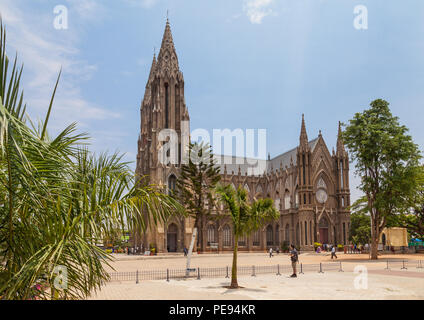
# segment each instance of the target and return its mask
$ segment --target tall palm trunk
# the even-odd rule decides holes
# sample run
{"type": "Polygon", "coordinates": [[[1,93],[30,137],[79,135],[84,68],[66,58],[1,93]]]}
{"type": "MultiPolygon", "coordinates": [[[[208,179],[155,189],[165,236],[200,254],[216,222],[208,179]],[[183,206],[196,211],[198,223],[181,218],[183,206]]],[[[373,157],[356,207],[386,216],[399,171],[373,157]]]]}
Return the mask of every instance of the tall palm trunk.
{"type": "Polygon", "coordinates": [[[237,273],[237,262],[238,244],[238,237],[236,234],[234,237],[234,247],[233,254],[232,271],[232,275],[230,288],[238,288],[237,273]]]}

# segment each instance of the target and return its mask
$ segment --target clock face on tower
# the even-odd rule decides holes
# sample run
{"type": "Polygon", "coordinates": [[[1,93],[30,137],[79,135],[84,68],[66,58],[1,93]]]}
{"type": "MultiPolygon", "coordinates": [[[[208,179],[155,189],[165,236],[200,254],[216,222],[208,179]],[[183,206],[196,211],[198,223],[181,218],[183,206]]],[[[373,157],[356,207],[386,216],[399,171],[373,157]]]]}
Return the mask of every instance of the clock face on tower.
{"type": "Polygon", "coordinates": [[[318,189],[316,193],[316,198],[318,202],[322,204],[326,202],[328,198],[327,192],[323,189],[318,189]]]}

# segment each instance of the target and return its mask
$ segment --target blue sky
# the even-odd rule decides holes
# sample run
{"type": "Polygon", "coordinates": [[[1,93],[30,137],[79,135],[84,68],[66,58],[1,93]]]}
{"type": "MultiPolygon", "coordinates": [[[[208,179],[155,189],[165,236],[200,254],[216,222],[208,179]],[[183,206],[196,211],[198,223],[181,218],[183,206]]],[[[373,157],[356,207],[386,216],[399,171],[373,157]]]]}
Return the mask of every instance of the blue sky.
{"type": "MultiPolygon", "coordinates": [[[[135,161],[137,139],[139,131],[139,109],[153,54],[160,46],[168,10],[179,62],[185,78],[185,95],[191,118],[191,129],[236,128],[267,128],[268,152],[273,156],[296,146],[299,137],[301,114],[305,114],[309,139],[316,137],[320,128],[330,150],[335,145],[338,120],[345,122],[376,98],[382,98],[390,101],[392,111],[409,128],[415,142],[423,149],[424,134],[421,128],[424,117],[424,2],[417,0],[204,0],[123,0],[119,1],[93,0],[0,0],[0,11],[8,30],[9,54],[19,53],[19,59],[25,63],[23,84],[30,115],[41,116],[45,113],[57,73],[63,66],[63,77],[58,91],[51,127],[52,132],[76,120],[81,131],[90,132],[92,149],[99,152],[104,150],[125,152],[127,161],[135,161]],[[368,30],[358,30],[353,27],[354,7],[361,4],[368,8],[368,30]],[[65,5],[68,9],[68,30],[56,30],[53,26],[55,5],[65,5]]],[[[352,199],[359,194],[355,189],[357,181],[351,172],[352,199]]]]}

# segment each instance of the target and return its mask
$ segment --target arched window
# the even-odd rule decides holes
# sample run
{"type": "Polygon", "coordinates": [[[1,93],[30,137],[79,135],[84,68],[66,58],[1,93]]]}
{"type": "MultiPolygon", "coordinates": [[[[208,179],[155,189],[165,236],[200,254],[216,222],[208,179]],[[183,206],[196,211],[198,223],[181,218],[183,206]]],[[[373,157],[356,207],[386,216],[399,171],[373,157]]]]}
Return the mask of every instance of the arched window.
{"type": "Polygon", "coordinates": [[[168,179],[168,195],[171,195],[175,193],[176,187],[176,179],[175,175],[171,174],[168,179]]]}
{"type": "Polygon", "coordinates": [[[297,223],[296,226],[296,246],[299,247],[300,243],[300,232],[299,223],[297,223]]]}
{"type": "Polygon", "coordinates": [[[250,193],[250,189],[247,183],[245,183],[243,188],[246,189],[247,192],[250,193]]]}
{"type": "Polygon", "coordinates": [[[290,193],[287,189],[285,192],[284,201],[284,209],[290,209],[291,204],[290,203],[291,199],[290,198],[290,193]]]}
{"type": "Polygon", "coordinates": [[[295,197],[296,209],[299,205],[299,194],[296,188],[295,197]]]}
{"type": "Polygon", "coordinates": [[[217,241],[216,233],[216,229],[214,225],[210,224],[209,224],[207,228],[207,246],[211,246],[209,245],[216,243],[217,241]]]}
{"type": "Polygon", "coordinates": [[[167,82],[165,85],[165,128],[169,128],[169,86],[167,82]]]}
{"type": "Polygon", "coordinates": [[[253,246],[259,246],[260,244],[260,231],[258,230],[254,232],[253,237],[253,246]]]}
{"type": "Polygon", "coordinates": [[[312,229],[312,221],[310,221],[309,224],[310,241],[311,246],[312,245],[314,241],[313,242],[312,229]]]}
{"type": "Polygon", "coordinates": [[[255,197],[259,199],[263,197],[263,190],[261,186],[262,185],[258,185],[256,189],[256,193],[255,197]]]}
{"type": "Polygon", "coordinates": [[[240,236],[238,241],[238,245],[244,247],[242,246],[246,246],[247,242],[247,238],[246,235],[241,235],[243,236],[240,236]]]}
{"type": "Polygon", "coordinates": [[[305,232],[305,245],[309,244],[308,243],[307,234],[308,236],[307,229],[307,223],[305,220],[304,224],[305,232]]]}
{"type": "Polygon", "coordinates": [[[343,221],[343,244],[346,245],[346,225],[343,221]]]}
{"type": "Polygon", "coordinates": [[[275,198],[274,205],[275,209],[279,211],[280,209],[280,200],[278,197],[276,200],[275,198]]]}
{"type": "Polygon", "coordinates": [[[231,227],[229,225],[225,225],[223,229],[223,246],[227,247],[231,247],[232,245],[232,238],[231,227]]]}
{"type": "Polygon", "coordinates": [[[285,228],[285,241],[290,242],[290,227],[288,223],[285,228]]]}
{"type": "Polygon", "coordinates": [[[267,246],[270,246],[274,244],[273,229],[271,225],[268,225],[266,229],[266,240],[267,246]]]}
{"type": "Polygon", "coordinates": [[[278,224],[277,224],[275,228],[275,245],[279,245],[280,243],[280,239],[279,239],[280,237],[279,232],[280,234],[279,229],[280,228],[278,224]]]}

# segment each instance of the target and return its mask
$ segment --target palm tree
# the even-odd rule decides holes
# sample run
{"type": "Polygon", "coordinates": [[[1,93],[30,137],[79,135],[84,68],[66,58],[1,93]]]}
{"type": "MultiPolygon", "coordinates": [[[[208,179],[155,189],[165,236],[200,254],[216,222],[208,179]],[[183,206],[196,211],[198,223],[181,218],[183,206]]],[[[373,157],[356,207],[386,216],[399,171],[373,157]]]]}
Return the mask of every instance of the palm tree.
{"type": "Polygon", "coordinates": [[[84,299],[110,278],[105,268],[111,261],[111,256],[99,248],[99,244],[119,227],[123,230],[136,227],[145,228],[145,215],[154,222],[162,221],[172,214],[182,213],[181,205],[153,185],[134,187],[134,175],[128,164],[123,162],[119,154],[95,156],[82,146],[87,138],[87,134],[77,134],[75,122],[54,137],[49,136],[47,127],[60,74],[55,87],[45,119],[36,128],[26,114],[20,84],[22,68],[17,67],[16,57],[10,76],[8,76],[9,59],[6,54],[6,33],[0,21],[0,297],[7,299],[31,299],[34,295],[42,299],[84,299]]]}
{"type": "Polygon", "coordinates": [[[230,288],[238,288],[237,275],[237,265],[238,239],[242,236],[248,235],[257,230],[268,222],[274,220],[278,219],[279,213],[274,207],[272,199],[264,199],[254,200],[250,205],[248,201],[248,193],[244,188],[240,187],[236,190],[230,185],[223,186],[219,184],[216,189],[221,201],[228,208],[233,226],[234,240],[234,244],[232,268],[232,276],[230,288]]]}

